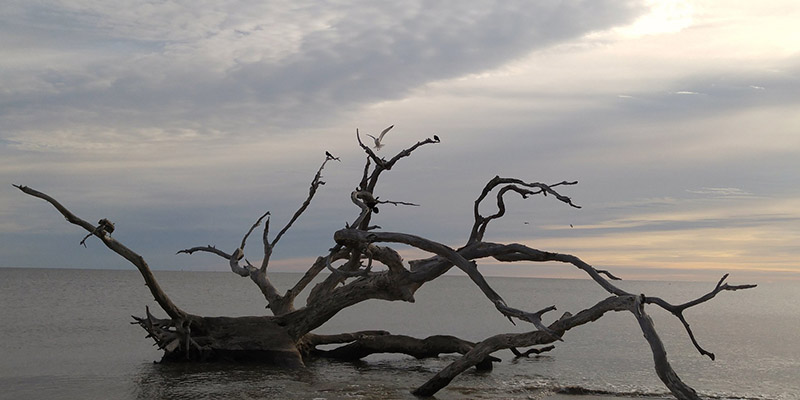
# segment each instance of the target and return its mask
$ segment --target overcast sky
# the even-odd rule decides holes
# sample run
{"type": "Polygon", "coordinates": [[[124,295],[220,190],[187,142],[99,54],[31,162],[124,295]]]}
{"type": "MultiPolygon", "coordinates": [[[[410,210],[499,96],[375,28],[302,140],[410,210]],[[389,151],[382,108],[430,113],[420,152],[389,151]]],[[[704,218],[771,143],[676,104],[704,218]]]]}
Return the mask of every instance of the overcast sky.
{"type": "MultiPolygon", "coordinates": [[[[465,242],[471,226],[472,204],[485,183],[496,175],[550,183],[577,179],[579,185],[560,189],[583,208],[569,208],[551,198],[511,199],[508,217],[490,227],[486,240],[523,243],[543,250],[571,253],[626,278],[714,280],[731,271],[734,281],[800,279],[800,4],[795,0],[593,1],[279,1],[5,0],[0,17],[0,267],[131,268],[94,239],[79,248],[84,232],[64,221],[53,208],[12,188],[14,182],[51,194],[85,220],[108,218],[118,225],[114,236],[142,254],[155,269],[227,270],[222,258],[205,254],[175,255],[178,249],[211,243],[231,253],[252,223],[269,209],[274,229],[284,224],[307,195],[308,186],[327,149],[343,160],[325,167],[325,182],[308,211],[280,243],[273,257],[276,271],[300,270],[332,245],[332,233],[357,214],[348,196],[359,180],[365,157],[355,141],[355,128],[373,134],[394,123],[380,154],[388,157],[422,139],[438,134],[442,143],[423,147],[386,174],[375,192],[380,198],[418,203],[421,207],[383,207],[374,221],[386,230],[411,232],[457,247],[465,242]]],[[[487,262],[480,265],[485,274],[581,277],[565,265],[502,265],[487,262]]],[[[257,234],[247,252],[250,261],[260,259],[257,234]]]]}

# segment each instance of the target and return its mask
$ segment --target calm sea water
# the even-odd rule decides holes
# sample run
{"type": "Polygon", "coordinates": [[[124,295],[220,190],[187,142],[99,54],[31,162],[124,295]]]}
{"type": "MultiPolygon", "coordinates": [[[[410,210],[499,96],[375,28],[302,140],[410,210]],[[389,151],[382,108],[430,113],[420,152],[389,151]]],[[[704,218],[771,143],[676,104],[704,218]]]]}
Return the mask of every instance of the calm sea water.
{"type": "MultiPolygon", "coordinates": [[[[0,399],[415,399],[409,393],[456,357],[425,360],[393,355],[374,355],[355,363],[314,361],[307,370],[290,372],[258,366],[209,364],[201,365],[154,365],[160,354],[139,326],[129,324],[131,315],[143,315],[145,304],[158,311],[136,271],[17,269],[0,269],[0,399]]],[[[655,308],[649,308],[668,350],[671,362],[682,378],[705,397],[723,399],[800,399],[800,285],[795,282],[762,285],[747,291],[721,293],[717,298],[686,313],[701,344],[718,356],[716,362],[697,354],[677,320],[655,308]]],[[[568,386],[620,396],[667,396],[652,367],[652,357],[633,317],[627,313],[616,313],[566,334],[565,341],[545,356],[514,360],[509,352],[495,353],[504,360],[490,373],[467,372],[437,395],[441,399],[539,398],[568,386]]],[[[451,334],[475,341],[499,333],[520,332],[530,326],[511,326],[464,276],[443,277],[419,290],[416,304],[375,301],[364,303],[343,312],[318,331],[325,333],[377,328],[420,337],[435,334],[451,334]]],[[[192,272],[156,272],[157,278],[178,305],[190,312],[203,315],[257,315],[266,313],[258,290],[250,281],[228,273],[192,272]]],[[[604,298],[606,294],[590,281],[543,279],[489,278],[490,283],[512,305],[533,311],[554,304],[559,308],[546,322],[566,311],[575,312],[604,298]]],[[[698,283],[625,282],[623,288],[681,303],[712,290],[715,282],[698,283]]],[[[274,282],[285,289],[300,276],[292,274],[275,274],[274,282]]]]}

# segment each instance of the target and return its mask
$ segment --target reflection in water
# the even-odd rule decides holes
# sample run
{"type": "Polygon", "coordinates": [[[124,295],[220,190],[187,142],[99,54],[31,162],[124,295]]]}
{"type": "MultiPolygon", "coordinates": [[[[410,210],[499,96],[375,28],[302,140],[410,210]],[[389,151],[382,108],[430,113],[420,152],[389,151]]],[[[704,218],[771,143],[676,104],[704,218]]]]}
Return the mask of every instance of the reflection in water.
{"type": "MultiPolygon", "coordinates": [[[[417,400],[410,392],[452,361],[455,357],[443,357],[438,359],[421,360],[398,358],[351,362],[316,360],[310,363],[307,369],[291,371],[254,364],[245,365],[212,363],[206,364],[143,364],[135,380],[135,398],[144,400],[158,398],[181,399],[330,399],[360,399],[417,400]]],[[[504,376],[492,373],[468,372],[446,389],[437,394],[437,399],[451,399],[536,398],[548,392],[531,381],[518,376],[504,376]]]]}
{"type": "Polygon", "coordinates": [[[313,370],[283,370],[255,364],[248,365],[219,363],[197,364],[154,364],[142,365],[136,379],[136,399],[156,399],[160,398],[185,399],[211,398],[218,399],[249,399],[306,398],[315,391],[312,388],[315,378],[313,370]]]}

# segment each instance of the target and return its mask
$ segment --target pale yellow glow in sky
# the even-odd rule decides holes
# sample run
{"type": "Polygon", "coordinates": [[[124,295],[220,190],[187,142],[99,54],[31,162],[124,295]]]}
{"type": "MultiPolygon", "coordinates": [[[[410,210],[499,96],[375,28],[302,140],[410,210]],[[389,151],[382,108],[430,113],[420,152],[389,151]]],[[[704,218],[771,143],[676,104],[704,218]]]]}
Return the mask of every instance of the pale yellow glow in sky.
{"type": "Polygon", "coordinates": [[[651,9],[650,13],[639,19],[633,24],[627,27],[617,29],[617,32],[623,35],[633,37],[648,35],[671,33],[676,33],[688,27],[692,24],[692,19],[694,12],[694,8],[691,1],[685,0],[647,0],[648,5],[651,9]]]}

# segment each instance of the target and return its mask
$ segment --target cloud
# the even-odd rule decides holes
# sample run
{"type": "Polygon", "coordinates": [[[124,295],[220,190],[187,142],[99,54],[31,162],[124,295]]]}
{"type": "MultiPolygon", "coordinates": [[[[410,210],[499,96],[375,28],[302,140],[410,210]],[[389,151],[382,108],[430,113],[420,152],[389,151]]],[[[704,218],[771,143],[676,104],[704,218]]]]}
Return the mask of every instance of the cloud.
{"type": "MultiPolygon", "coordinates": [[[[60,128],[66,133],[89,126],[136,136],[157,128],[166,136],[177,138],[188,129],[200,137],[216,131],[232,136],[253,134],[255,127],[314,127],[330,117],[370,102],[400,98],[425,83],[493,68],[536,49],[630,21],[642,10],[626,1],[569,1],[550,3],[475,1],[433,3],[409,2],[397,3],[352,2],[333,5],[314,1],[276,2],[230,1],[208,2],[167,1],[158,3],[77,1],[12,2],[1,22],[0,35],[6,34],[25,45],[14,46],[5,60],[11,60],[0,76],[3,135],[13,135],[15,143],[25,141],[23,137],[60,128]]],[[[26,149],[58,147],[55,141],[51,144],[23,143],[26,149]]]]}
{"type": "MultiPolygon", "coordinates": [[[[419,203],[422,207],[384,207],[375,222],[387,229],[417,233],[458,247],[470,233],[473,202],[486,181],[496,174],[547,183],[576,179],[580,184],[562,191],[585,208],[574,210],[550,198],[510,199],[508,216],[490,227],[489,238],[555,245],[586,242],[604,264],[637,265],[623,256],[640,242],[657,243],[638,248],[654,269],[672,253],[701,253],[695,241],[703,238],[716,255],[752,240],[751,247],[775,250],[775,262],[792,259],[788,241],[797,218],[798,116],[800,62],[792,12],[773,13],[759,2],[674,1],[436,2],[203,1],[163,1],[148,5],[87,0],[32,2],[8,1],[0,19],[0,180],[30,185],[58,197],[88,219],[107,217],[159,268],[194,267],[206,259],[173,257],[175,249],[198,244],[235,245],[253,220],[269,209],[276,225],[290,216],[307,194],[310,179],[327,149],[343,159],[323,172],[327,184],[276,252],[275,259],[312,256],[331,245],[330,235],[355,212],[348,196],[363,170],[364,156],[354,144],[355,127],[371,134],[395,123],[382,154],[388,155],[436,133],[443,143],[422,148],[385,175],[376,192],[381,198],[419,203]],[[727,228],[740,240],[705,237],[724,234],[727,228]]],[[[66,256],[29,250],[30,243],[74,242],[74,227],[54,224],[52,210],[0,186],[0,232],[13,232],[0,250],[15,265],[56,265],[66,256]],[[40,231],[65,236],[41,238],[40,231]]],[[[89,262],[85,250],[70,265],[106,263],[89,262]]],[[[755,250],[737,265],[757,265],[755,250]]],[[[775,9],[794,4],[778,0],[775,9]]]]}
{"type": "Polygon", "coordinates": [[[745,197],[752,196],[752,193],[751,193],[739,188],[711,188],[705,187],[700,189],[692,190],[687,189],[688,194],[689,193],[705,195],[710,195],[714,197],[728,197],[732,196],[741,197],[745,197]]]}

